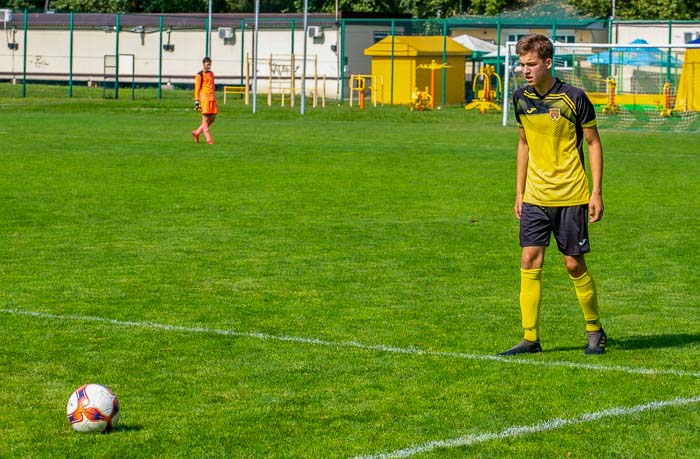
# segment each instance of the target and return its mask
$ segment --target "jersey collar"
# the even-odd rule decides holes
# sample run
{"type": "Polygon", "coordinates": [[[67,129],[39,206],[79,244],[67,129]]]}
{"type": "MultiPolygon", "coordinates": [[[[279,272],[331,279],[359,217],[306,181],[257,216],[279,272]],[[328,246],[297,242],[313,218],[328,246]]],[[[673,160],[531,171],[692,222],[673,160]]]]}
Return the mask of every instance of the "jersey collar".
{"type": "Polygon", "coordinates": [[[538,98],[543,99],[545,98],[556,89],[558,90],[559,88],[563,83],[562,81],[555,77],[554,82],[552,86],[545,94],[541,95],[538,93],[534,86],[529,87],[535,95],[537,95],[538,98]]]}

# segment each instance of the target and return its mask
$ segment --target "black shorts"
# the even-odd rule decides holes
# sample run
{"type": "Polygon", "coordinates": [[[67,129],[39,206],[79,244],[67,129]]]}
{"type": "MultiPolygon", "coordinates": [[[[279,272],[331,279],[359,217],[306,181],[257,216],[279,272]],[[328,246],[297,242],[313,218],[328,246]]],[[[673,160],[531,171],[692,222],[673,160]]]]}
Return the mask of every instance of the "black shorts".
{"type": "Polygon", "coordinates": [[[563,255],[574,256],[590,252],[590,246],[588,236],[588,205],[582,205],[566,207],[545,207],[531,204],[523,203],[520,221],[520,247],[541,246],[548,247],[553,234],[559,250],[563,255]]]}

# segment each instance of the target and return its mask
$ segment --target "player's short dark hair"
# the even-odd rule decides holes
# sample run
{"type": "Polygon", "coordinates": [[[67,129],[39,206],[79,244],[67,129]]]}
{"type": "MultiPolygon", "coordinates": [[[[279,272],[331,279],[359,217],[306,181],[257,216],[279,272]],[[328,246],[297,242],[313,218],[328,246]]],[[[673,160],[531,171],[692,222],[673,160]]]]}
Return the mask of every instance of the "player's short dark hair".
{"type": "Polygon", "coordinates": [[[204,57],[202,61],[203,64],[208,62],[211,63],[212,61],[210,57],[204,57]]]}
{"type": "Polygon", "coordinates": [[[552,41],[544,35],[540,34],[531,34],[521,38],[516,45],[516,54],[520,56],[534,51],[538,56],[540,58],[544,60],[553,58],[554,48],[552,41]]]}

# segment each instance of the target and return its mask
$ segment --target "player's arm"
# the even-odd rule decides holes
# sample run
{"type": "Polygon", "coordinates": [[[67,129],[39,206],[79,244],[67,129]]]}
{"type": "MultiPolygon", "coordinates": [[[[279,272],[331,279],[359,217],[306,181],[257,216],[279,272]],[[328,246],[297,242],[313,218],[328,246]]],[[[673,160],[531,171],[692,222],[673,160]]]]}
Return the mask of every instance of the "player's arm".
{"type": "Polygon", "coordinates": [[[516,193],[514,209],[516,218],[520,219],[525,188],[527,169],[529,158],[529,147],[524,129],[521,127],[519,130],[519,137],[516,156],[516,193]]]}
{"type": "Polygon", "coordinates": [[[201,73],[197,73],[195,77],[194,93],[194,97],[195,109],[199,111],[200,109],[200,93],[202,89],[202,77],[201,73]]]}
{"type": "Polygon", "coordinates": [[[584,137],[587,143],[590,169],[590,174],[592,183],[591,194],[589,202],[589,219],[591,223],[599,221],[602,219],[604,209],[603,198],[603,154],[602,143],[596,126],[583,128],[584,137]]]}

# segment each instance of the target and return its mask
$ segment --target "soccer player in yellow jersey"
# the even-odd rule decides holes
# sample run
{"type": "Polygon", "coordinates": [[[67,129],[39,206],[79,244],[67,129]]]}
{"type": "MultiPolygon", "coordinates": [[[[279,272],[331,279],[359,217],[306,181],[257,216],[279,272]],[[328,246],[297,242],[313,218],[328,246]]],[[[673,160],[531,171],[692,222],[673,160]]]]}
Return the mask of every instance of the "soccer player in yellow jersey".
{"type": "Polygon", "coordinates": [[[515,91],[513,99],[516,120],[519,128],[519,140],[517,145],[515,215],[520,221],[521,269],[520,306],[524,338],[520,343],[499,355],[510,355],[541,352],[538,322],[542,293],[541,276],[545,253],[553,235],[573,284],[585,321],[587,341],[585,354],[600,354],[604,352],[607,338],[600,321],[595,283],[585,261],[585,254],[590,251],[588,224],[601,220],[604,208],[602,195],[603,157],[602,145],[597,128],[594,108],[583,90],[567,84],[554,77],[551,72],[554,46],[546,36],[535,34],[521,38],[515,47],[527,85],[515,91]],[[584,141],[587,145],[591,184],[585,172],[583,145],[584,141]]]}
{"type": "Polygon", "coordinates": [[[202,71],[198,72],[195,77],[194,96],[196,110],[201,112],[202,118],[200,126],[192,132],[195,142],[199,144],[199,137],[203,132],[208,144],[214,144],[210,133],[209,128],[214,122],[218,112],[215,94],[215,81],[213,72],[211,70],[211,66],[212,60],[208,57],[203,58],[203,67],[202,71]]]}

